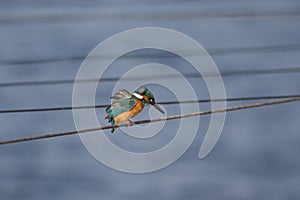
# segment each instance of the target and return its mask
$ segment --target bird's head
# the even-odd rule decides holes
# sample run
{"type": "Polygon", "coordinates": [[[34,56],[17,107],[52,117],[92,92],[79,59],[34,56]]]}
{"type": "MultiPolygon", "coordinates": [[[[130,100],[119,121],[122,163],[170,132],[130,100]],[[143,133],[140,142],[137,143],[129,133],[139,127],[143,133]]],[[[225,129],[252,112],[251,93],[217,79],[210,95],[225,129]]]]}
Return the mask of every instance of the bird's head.
{"type": "Polygon", "coordinates": [[[155,103],[155,99],[153,94],[149,89],[144,86],[142,86],[140,87],[134,91],[133,96],[138,99],[143,100],[144,105],[145,104],[149,104],[154,105],[155,103]]]}
{"type": "Polygon", "coordinates": [[[155,103],[155,99],[153,94],[149,89],[144,86],[142,86],[137,89],[136,89],[132,95],[136,98],[142,100],[144,104],[148,105],[149,104],[153,106],[162,113],[164,114],[164,111],[155,103]]]}

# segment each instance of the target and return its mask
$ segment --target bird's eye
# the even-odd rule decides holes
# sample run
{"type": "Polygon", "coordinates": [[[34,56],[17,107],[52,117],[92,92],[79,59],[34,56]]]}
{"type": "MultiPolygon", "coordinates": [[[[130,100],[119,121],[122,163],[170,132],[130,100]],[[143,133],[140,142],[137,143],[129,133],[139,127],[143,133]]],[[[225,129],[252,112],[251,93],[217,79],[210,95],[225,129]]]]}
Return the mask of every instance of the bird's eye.
{"type": "Polygon", "coordinates": [[[151,103],[153,105],[155,102],[153,98],[149,98],[150,105],[151,103]]]}

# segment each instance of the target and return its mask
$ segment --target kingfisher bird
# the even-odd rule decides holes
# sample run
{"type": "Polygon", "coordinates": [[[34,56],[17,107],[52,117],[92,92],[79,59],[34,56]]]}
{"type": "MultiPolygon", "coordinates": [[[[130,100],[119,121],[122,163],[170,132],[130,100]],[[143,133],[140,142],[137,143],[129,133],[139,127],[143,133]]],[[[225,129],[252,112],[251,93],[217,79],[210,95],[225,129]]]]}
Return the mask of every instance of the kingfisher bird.
{"type": "MultiPolygon", "coordinates": [[[[125,123],[130,126],[134,125],[134,123],[130,119],[134,117],[140,113],[143,109],[145,105],[150,105],[154,106],[157,110],[164,114],[164,112],[160,106],[155,103],[155,99],[154,96],[150,90],[144,86],[142,86],[137,89],[131,94],[126,90],[124,89],[119,90],[118,92],[111,97],[111,99],[115,99],[114,100],[110,106],[106,108],[107,117],[106,115],[105,119],[106,119],[113,125],[123,123],[125,123]]],[[[117,128],[113,128],[111,132],[114,133],[116,129],[117,128]]]]}

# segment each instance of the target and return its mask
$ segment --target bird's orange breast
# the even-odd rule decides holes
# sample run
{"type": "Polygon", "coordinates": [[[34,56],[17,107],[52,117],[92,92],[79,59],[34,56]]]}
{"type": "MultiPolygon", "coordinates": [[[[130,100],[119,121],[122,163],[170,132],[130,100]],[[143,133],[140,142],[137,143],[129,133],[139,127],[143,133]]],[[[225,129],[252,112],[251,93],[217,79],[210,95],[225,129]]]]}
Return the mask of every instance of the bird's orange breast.
{"type": "Polygon", "coordinates": [[[118,124],[126,121],[129,120],[129,119],[134,117],[141,112],[144,107],[144,105],[141,100],[137,100],[136,103],[131,110],[125,112],[120,114],[120,115],[114,117],[115,123],[118,124]]]}
{"type": "Polygon", "coordinates": [[[137,101],[135,105],[129,112],[131,113],[131,117],[134,117],[142,111],[144,107],[144,105],[141,100],[137,100],[137,101]]]}

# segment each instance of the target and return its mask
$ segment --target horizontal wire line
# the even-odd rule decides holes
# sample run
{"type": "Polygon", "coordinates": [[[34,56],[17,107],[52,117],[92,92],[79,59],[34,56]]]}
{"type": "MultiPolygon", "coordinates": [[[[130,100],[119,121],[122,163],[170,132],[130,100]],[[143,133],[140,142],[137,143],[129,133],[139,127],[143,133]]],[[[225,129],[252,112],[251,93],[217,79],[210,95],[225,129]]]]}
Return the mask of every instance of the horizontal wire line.
{"type": "MultiPolygon", "coordinates": [[[[206,49],[209,54],[217,56],[233,54],[259,53],[281,52],[284,51],[300,51],[300,43],[294,44],[278,44],[274,45],[254,46],[239,47],[217,48],[210,48],[206,49]]],[[[80,56],[59,57],[53,58],[27,59],[4,59],[0,60],[0,65],[21,65],[38,64],[56,62],[79,61],[85,60],[86,56],[82,55],[80,56]]],[[[133,58],[150,58],[148,57],[157,58],[164,58],[177,57],[177,55],[169,53],[170,54],[154,53],[144,53],[146,54],[132,55],[127,55],[123,57],[128,59],[133,58]]],[[[97,59],[111,59],[115,57],[114,55],[97,55],[90,58],[97,59]]],[[[189,50],[182,53],[185,53],[190,56],[200,56],[199,54],[189,50]]]]}
{"type": "Polygon", "coordinates": [[[162,13],[120,13],[116,14],[106,13],[69,13],[55,14],[55,15],[46,13],[44,14],[25,14],[14,15],[16,14],[4,15],[5,14],[0,15],[0,23],[11,23],[9,24],[18,23],[69,23],[98,22],[109,19],[110,20],[120,20],[118,19],[127,20],[168,20],[191,19],[196,19],[200,20],[215,19],[223,20],[230,19],[276,19],[283,18],[300,17],[300,10],[296,9],[289,9],[287,10],[274,11],[246,12],[239,12],[231,13],[227,12],[219,13],[210,12],[205,13],[197,11],[184,12],[162,13]]]}
{"type": "MultiPolygon", "coordinates": [[[[298,98],[290,98],[282,100],[271,101],[260,103],[250,104],[239,106],[230,107],[223,109],[198,112],[187,114],[168,116],[166,117],[146,120],[136,121],[135,120],[134,125],[152,123],[162,121],[166,121],[184,118],[196,117],[197,116],[213,114],[225,112],[235,111],[240,110],[260,107],[278,104],[288,103],[291,102],[300,101],[300,100],[299,96],[298,98]]],[[[129,125],[125,124],[121,124],[119,125],[112,125],[93,128],[64,132],[54,133],[36,136],[22,138],[10,140],[0,141],[0,145],[2,145],[22,142],[29,141],[51,138],[70,135],[80,134],[97,131],[121,127],[126,127],[129,125]]]]}
{"type": "MultiPolygon", "coordinates": [[[[200,100],[174,101],[157,102],[157,104],[164,105],[186,104],[199,103],[220,102],[227,101],[227,102],[244,101],[260,100],[275,99],[296,98],[300,98],[300,94],[295,94],[293,95],[286,95],[266,96],[245,97],[232,98],[222,99],[206,99],[200,100]]],[[[0,110],[0,114],[13,113],[17,113],[38,112],[59,111],[75,110],[84,109],[93,109],[106,108],[111,105],[105,105],[85,106],[80,106],[74,107],[70,106],[62,107],[34,108],[24,109],[16,109],[4,110],[0,110]]]]}
{"type": "MultiPolygon", "coordinates": [[[[225,77],[226,76],[230,76],[253,75],[260,75],[277,74],[300,73],[300,67],[296,67],[292,68],[279,68],[269,69],[247,70],[237,70],[227,71],[221,72],[221,76],[225,77]]],[[[52,85],[71,84],[75,84],[75,79],[70,79],[66,80],[59,80],[37,81],[26,81],[14,82],[0,83],[0,88],[11,87],[28,87],[35,86],[52,85]]],[[[129,77],[122,78],[120,81],[129,81],[148,80],[173,79],[180,78],[181,75],[176,75],[166,74],[162,75],[158,73],[157,75],[149,76],[129,77]]],[[[91,79],[84,79],[76,80],[76,83],[81,83],[102,82],[112,82],[119,81],[120,77],[109,77],[111,78],[91,79]]],[[[186,74],[181,74],[187,78],[195,78],[219,76],[219,74],[209,73],[197,74],[199,73],[188,73],[186,74]]]]}

